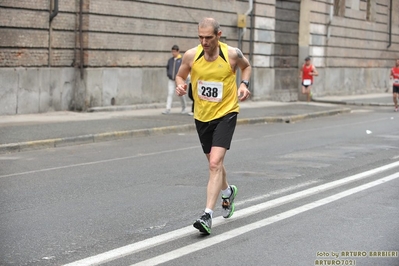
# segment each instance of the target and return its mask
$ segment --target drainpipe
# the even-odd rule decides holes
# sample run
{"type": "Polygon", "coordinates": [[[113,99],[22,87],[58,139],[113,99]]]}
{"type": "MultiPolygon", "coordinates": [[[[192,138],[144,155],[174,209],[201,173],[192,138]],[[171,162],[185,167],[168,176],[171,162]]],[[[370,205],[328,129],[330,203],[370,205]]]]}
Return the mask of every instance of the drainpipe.
{"type": "MultiPolygon", "coordinates": [[[[250,43],[249,60],[252,65],[253,60],[254,48],[254,33],[255,15],[254,17],[255,12],[254,7],[251,12],[251,22],[250,39],[250,43]]],[[[249,87],[249,89],[252,94],[254,86],[253,85],[249,87]]],[[[252,75],[251,74],[250,83],[251,84],[254,84],[253,81],[252,75]]]]}
{"type": "Polygon", "coordinates": [[[52,57],[51,44],[52,46],[52,28],[51,24],[53,19],[57,16],[59,10],[58,5],[58,0],[50,0],[50,12],[49,24],[50,22],[49,29],[49,38],[48,57],[48,67],[51,67],[52,57]]]}
{"type": "Polygon", "coordinates": [[[389,22],[389,45],[386,47],[389,48],[391,46],[392,42],[392,11],[393,7],[392,6],[393,2],[394,1],[390,0],[390,7],[389,22]]]}
{"type": "Polygon", "coordinates": [[[331,0],[330,2],[330,6],[329,19],[327,26],[327,44],[329,40],[331,35],[331,26],[333,19],[334,2],[333,1],[335,0],[331,0]]]}
{"type": "MultiPolygon", "coordinates": [[[[246,16],[247,16],[252,12],[253,6],[253,0],[249,0],[249,6],[248,10],[243,14],[246,16]]],[[[240,46],[241,46],[242,39],[246,31],[246,28],[247,27],[243,28],[240,34],[239,38],[240,46]]]]}
{"type": "Polygon", "coordinates": [[[59,7],[58,2],[58,0],[54,0],[54,7],[53,11],[50,15],[50,22],[53,22],[51,21],[55,18],[54,17],[58,15],[59,10],[58,5],[59,7]]]}
{"type": "Polygon", "coordinates": [[[251,12],[251,23],[250,40],[250,44],[249,61],[251,62],[253,61],[254,45],[254,22],[255,24],[254,8],[251,12]]]}
{"type": "MultiPolygon", "coordinates": [[[[238,47],[241,51],[242,49],[242,39],[246,31],[246,27],[245,27],[240,31],[238,41],[238,47]]],[[[252,11],[253,7],[253,0],[249,0],[249,5],[248,9],[244,14],[246,18],[252,11]]],[[[238,85],[240,81],[240,75],[237,75],[236,80],[238,85]]]]}
{"type": "Polygon", "coordinates": [[[83,43],[83,33],[82,29],[83,17],[83,0],[80,0],[79,18],[79,32],[80,50],[80,60],[79,64],[80,72],[81,79],[83,79],[83,68],[84,64],[83,43]]]}

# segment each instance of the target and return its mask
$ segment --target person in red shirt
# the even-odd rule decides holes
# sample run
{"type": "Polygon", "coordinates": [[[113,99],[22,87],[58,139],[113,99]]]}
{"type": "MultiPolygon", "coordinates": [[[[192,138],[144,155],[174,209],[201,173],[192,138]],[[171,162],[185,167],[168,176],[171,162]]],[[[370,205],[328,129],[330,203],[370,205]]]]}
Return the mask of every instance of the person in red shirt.
{"type": "Polygon", "coordinates": [[[301,78],[302,82],[302,93],[307,95],[307,101],[309,102],[311,98],[311,87],[313,83],[313,78],[314,76],[318,76],[318,73],[314,65],[311,64],[311,59],[309,56],[305,58],[305,62],[302,67],[300,73],[301,71],[299,78],[301,78]]]}
{"type": "Polygon", "coordinates": [[[399,59],[397,59],[396,62],[396,66],[391,69],[390,79],[392,80],[393,78],[393,100],[395,107],[394,111],[397,112],[398,110],[398,104],[399,86],[399,59]]]}

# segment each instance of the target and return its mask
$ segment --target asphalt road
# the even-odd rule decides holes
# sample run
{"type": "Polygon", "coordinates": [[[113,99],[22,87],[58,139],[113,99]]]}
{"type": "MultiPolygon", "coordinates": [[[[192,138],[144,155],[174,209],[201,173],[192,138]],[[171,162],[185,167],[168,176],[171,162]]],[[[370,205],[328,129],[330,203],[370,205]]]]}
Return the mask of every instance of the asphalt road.
{"type": "Polygon", "coordinates": [[[95,265],[180,265],[330,265],[326,261],[340,261],[341,265],[366,265],[399,266],[399,236],[399,174],[399,116],[387,107],[359,108],[350,113],[301,121],[296,123],[245,125],[237,127],[233,143],[225,161],[229,182],[238,186],[236,213],[228,220],[221,218],[220,208],[216,209],[212,236],[202,237],[191,225],[204,209],[207,177],[206,161],[194,132],[135,138],[123,140],[0,155],[0,265],[95,265]]]}

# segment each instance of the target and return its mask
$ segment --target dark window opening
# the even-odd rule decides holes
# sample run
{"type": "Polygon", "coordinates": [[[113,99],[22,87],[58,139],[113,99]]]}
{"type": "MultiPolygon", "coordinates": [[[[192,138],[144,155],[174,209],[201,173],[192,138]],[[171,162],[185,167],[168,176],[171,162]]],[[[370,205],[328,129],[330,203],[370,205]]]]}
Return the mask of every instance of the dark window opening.
{"type": "Polygon", "coordinates": [[[334,15],[336,16],[340,16],[344,17],[345,15],[345,11],[346,5],[345,0],[334,0],[334,15]]]}

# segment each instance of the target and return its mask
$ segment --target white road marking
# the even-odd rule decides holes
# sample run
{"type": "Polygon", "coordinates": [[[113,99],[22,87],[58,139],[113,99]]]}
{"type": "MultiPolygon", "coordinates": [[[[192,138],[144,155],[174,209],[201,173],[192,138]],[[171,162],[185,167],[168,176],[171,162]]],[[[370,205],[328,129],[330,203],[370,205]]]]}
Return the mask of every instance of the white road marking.
{"type": "MultiPolygon", "coordinates": [[[[131,159],[144,157],[163,154],[183,151],[185,150],[198,149],[198,146],[191,146],[189,147],[181,148],[155,152],[142,154],[138,154],[130,156],[114,158],[110,159],[95,161],[83,163],[67,165],[58,167],[47,168],[29,171],[10,174],[2,175],[0,175],[0,178],[25,175],[38,173],[51,171],[71,168],[99,164],[111,162],[131,159]]],[[[232,142],[235,142],[246,141],[251,140],[250,138],[246,138],[244,139],[239,139],[232,142]]]]}
{"type": "MultiPolygon", "coordinates": [[[[300,199],[332,189],[352,182],[360,180],[365,178],[394,168],[399,166],[399,161],[383,166],[361,173],[341,179],[324,184],[272,200],[243,209],[239,210],[234,213],[234,219],[229,219],[227,220],[221,217],[217,217],[213,219],[213,228],[248,216],[300,199]]],[[[67,266],[76,266],[97,265],[130,255],[174,240],[198,233],[191,225],[183,228],[160,235],[138,242],[118,248],[90,257],[67,264],[67,266]]]]}
{"type": "Polygon", "coordinates": [[[103,160],[95,161],[84,163],[74,164],[57,167],[48,168],[42,169],[23,172],[16,173],[4,175],[0,175],[0,178],[24,175],[50,171],[79,167],[91,165],[106,163],[116,161],[125,160],[144,157],[148,156],[157,155],[175,152],[193,149],[198,149],[198,146],[193,146],[189,147],[162,151],[149,153],[133,155],[131,156],[121,157],[103,160]]]}
{"type": "Polygon", "coordinates": [[[172,251],[147,260],[131,265],[132,266],[156,265],[170,261],[191,253],[207,248],[252,231],[266,226],[291,217],[296,215],[333,202],[343,198],[365,190],[395,179],[399,178],[399,173],[397,173],[374,181],[333,195],[290,210],[256,222],[241,227],[212,237],[172,251]]]}
{"type": "Polygon", "coordinates": [[[250,202],[265,200],[267,198],[285,193],[286,193],[293,190],[309,186],[313,184],[318,183],[321,181],[319,180],[312,180],[312,181],[301,183],[297,185],[290,186],[285,188],[274,191],[271,192],[260,196],[254,197],[244,200],[240,200],[239,202],[235,203],[235,206],[240,206],[246,204],[250,202]]]}

